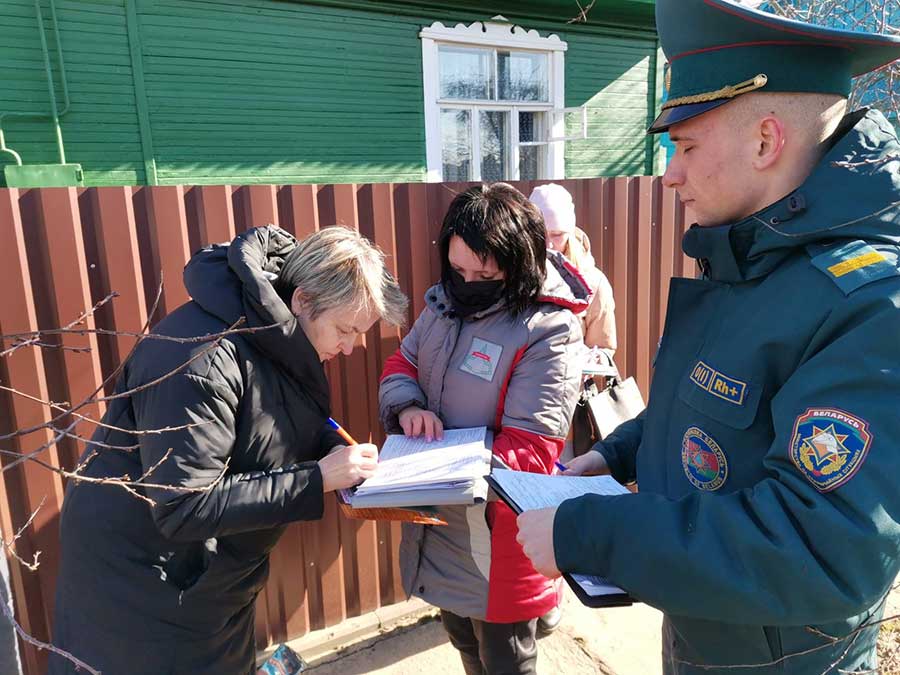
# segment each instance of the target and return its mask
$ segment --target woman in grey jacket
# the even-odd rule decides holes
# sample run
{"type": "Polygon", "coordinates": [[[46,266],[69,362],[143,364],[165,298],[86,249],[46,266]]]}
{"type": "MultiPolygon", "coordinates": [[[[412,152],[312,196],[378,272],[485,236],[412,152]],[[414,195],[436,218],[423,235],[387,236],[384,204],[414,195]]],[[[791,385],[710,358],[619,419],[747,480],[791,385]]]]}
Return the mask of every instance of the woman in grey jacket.
{"type": "MultiPolygon", "coordinates": [[[[546,250],[544,222],[539,210],[510,185],[499,183],[469,188],[454,199],[445,217],[439,241],[443,279],[426,293],[426,307],[396,353],[386,363],[380,388],[381,417],[387,429],[413,435],[440,436],[444,428],[487,426],[494,431],[493,453],[497,462],[512,469],[550,474],[562,449],[578,393],[580,370],[576,355],[582,338],[580,321],[573,312],[584,311],[591,296],[586,284],[560,253],[546,250]]],[[[437,527],[404,524],[400,566],[406,590],[441,608],[443,623],[469,674],[533,673],[536,660],[535,630],[537,618],[557,604],[555,586],[533,569],[516,541],[515,515],[505,504],[496,502],[469,507],[442,507],[441,514],[449,525],[437,527]]]]}

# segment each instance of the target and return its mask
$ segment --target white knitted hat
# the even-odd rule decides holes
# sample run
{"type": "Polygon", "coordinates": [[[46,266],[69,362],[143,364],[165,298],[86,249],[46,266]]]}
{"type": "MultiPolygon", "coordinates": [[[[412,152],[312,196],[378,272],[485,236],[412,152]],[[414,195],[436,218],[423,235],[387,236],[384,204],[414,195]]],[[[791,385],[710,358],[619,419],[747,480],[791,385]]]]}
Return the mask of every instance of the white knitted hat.
{"type": "Polygon", "coordinates": [[[532,203],[540,209],[544,218],[547,231],[570,232],[574,230],[576,220],[574,203],[571,195],[563,186],[553,183],[535,187],[529,198],[532,203]]]}

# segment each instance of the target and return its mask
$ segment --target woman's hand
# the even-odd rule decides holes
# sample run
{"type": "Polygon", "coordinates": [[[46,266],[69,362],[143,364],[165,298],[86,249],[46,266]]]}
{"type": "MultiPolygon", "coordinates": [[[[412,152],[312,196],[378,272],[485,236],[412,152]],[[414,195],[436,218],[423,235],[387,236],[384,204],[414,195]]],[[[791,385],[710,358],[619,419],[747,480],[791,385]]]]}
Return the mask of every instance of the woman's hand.
{"type": "Polygon", "coordinates": [[[405,435],[410,436],[419,436],[424,435],[427,441],[431,441],[435,439],[440,440],[443,438],[443,424],[439,417],[430,411],[423,410],[415,406],[411,406],[403,410],[398,416],[400,425],[405,435]]]}
{"type": "Polygon", "coordinates": [[[582,455],[578,456],[567,462],[567,470],[561,474],[576,476],[580,475],[609,474],[610,470],[608,465],[605,459],[601,453],[595,450],[592,450],[582,455]]]}
{"type": "Polygon", "coordinates": [[[336,446],[329,454],[318,461],[323,481],[323,492],[327,493],[336,490],[353,487],[374,474],[378,463],[378,448],[372,444],[360,444],[348,446],[336,446]]]}

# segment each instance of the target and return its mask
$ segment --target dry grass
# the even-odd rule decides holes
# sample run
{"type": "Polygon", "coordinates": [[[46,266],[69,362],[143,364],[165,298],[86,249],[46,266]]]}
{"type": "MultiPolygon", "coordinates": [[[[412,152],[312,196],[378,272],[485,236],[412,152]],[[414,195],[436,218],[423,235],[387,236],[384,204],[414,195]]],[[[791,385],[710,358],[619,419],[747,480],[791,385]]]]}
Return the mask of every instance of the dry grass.
{"type": "Polygon", "coordinates": [[[882,675],[900,675],[900,619],[896,619],[882,625],[879,635],[878,642],[878,649],[880,665],[879,672],[882,675]]]}

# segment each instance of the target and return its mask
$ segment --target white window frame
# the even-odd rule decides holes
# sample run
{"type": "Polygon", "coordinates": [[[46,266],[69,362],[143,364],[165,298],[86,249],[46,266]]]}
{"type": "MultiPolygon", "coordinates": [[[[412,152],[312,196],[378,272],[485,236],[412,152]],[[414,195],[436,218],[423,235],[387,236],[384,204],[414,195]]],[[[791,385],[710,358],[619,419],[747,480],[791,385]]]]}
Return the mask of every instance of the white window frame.
{"type": "MultiPolygon", "coordinates": [[[[510,144],[511,180],[519,180],[519,147],[526,145],[546,145],[548,150],[544,154],[544,179],[559,180],[565,177],[564,141],[569,140],[565,133],[565,113],[581,109],[565,109],[564,55],[568,45],[554,34],[542,38],[535,30],[526,30],[508,22],[501,16],[495,16],[491,22],[473,22],[468,26],[461,23],[450,29],[438,21],[418,33],[422,41],[427,182],[443,182],[442,141],[440,126],[440,108],[467,109],[471,111],[474,150],[478,150],[480,141],[475,115],[478,109],[510,110],[509,129],[513,139],[518,139],[518,111],[548,112],[548,140],[510,144]],[[439,45],[449,45],[548,53],[549,99],[548,103],[455,100],[439,99],[439,45]]],[[[471,158],[475,180],[480,180],[480,152],[471,158]]]]}

